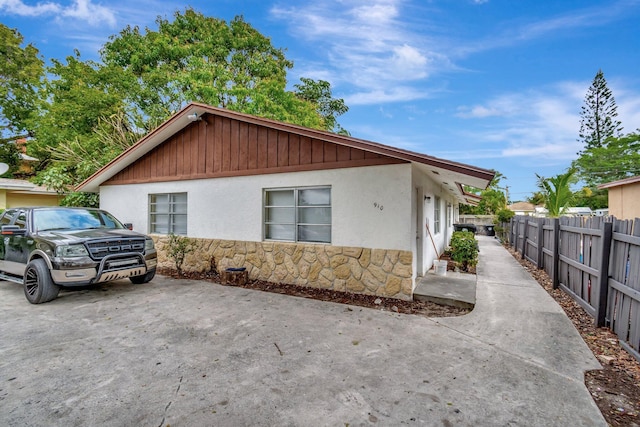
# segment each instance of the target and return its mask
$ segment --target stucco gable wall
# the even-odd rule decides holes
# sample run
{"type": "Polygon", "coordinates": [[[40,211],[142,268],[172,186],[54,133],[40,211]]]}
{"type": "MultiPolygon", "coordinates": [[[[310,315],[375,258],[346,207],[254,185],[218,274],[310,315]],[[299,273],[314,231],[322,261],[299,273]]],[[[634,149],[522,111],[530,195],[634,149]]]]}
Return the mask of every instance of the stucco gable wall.
{"type": "Polygon", "coordinates": [[[640,182],[614,187],[608,189],[609,209],[609,214],[614,216],[619,219],[629,219],[640,218],[640,182]]]}

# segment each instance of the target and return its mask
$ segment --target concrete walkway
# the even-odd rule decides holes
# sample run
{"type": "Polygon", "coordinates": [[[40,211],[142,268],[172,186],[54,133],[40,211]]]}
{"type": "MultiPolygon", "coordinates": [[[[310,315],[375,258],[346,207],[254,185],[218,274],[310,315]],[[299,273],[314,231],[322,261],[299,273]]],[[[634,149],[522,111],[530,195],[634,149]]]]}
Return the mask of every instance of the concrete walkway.
{"type": "Polygon", "coordinates": [[[479,237],[481,248],[478,270],[476,308],[469,314],[458,318],[433,319],[230,287],[204,282],[159,277],[142,286],[123,281],[92,289],[63,293],[53,302],[36,306],[26,303],[20,286],[0,281],[0,424],[11,426],[172,426],[191,425],[240,426],[421,426],[606,426],[583,382],[583,371],[600,367],[562,310],[495,240],[479,237]]]}

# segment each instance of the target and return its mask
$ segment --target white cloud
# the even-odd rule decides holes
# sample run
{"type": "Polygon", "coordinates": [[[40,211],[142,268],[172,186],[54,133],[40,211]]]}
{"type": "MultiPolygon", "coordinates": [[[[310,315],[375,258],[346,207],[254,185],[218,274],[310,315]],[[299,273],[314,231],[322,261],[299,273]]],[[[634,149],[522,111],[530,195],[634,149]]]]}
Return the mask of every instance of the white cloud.
{"type": "Polygon", "coordinates": [[[369,91],[362,91],[352,94],[344,96],[344,99],[347,105],[360,105],[381,104],[393,102],[415,100],[428,98],[430,93],[408,86],[393,86],[393,87],[373,89],[369,91]]]}
{"type": "Polygon", "coordinates": [[[59,3],[51,2],[38,3],[34,6],[28,5],[21,0],[0,0],[0,8],[4,8],[4,14],[23,16],[41,16],[54,15],[56,20],[61,21],[65,18],[70,18],[87,23],[93,26],[97,26],[104,23],[111,27],[116,26],[116,18],[112,9],[98,4],[94,4],[91,0],[74,0],[69,6],[64,6],[59,3]]]}
{"type": "Polygon", "coordinates": [[[519,93],[504,94],[488,101],[485,104],[459,108],[457,116],[465,119],[474,120],[475,125],[470,125],[474,130],[474,137],[480,144],[502,146],[497,157],[524,157],[537,158],[544,157],[558,161],[573,160],[580,149],[580,144],[576,139],[579,126],[579,109],[582,101],[577,92],[573,90],[576,85],[563,83],[546,89],[519,93]],[[482,127],[477,121],[483,122],[482,127]]]}
{"type": "Polygon", "coordinates": [[[592,28],[605,26],[616,20],[627,16],[629,7],[637,4],[638,0],[620,0],[613,3],[609,3],[596,6],[575,9],[570,12],[550,17],[551,18],[525,23],[519,23],[512,25],[506,24],[504,30],[473,41],[464,41],[451,45],[450,54],[456,57],[463,57],[475,53],[517,45],[530,40],[554,37],[559,33],[566,33],[584,28],[592,28]]]}
{"type": "Polygon", "coordinates": [[[116,23],[115,13],[110,9],[106,7],[92,3],[91,0],[75,0],[72,6],[63,9],[61,15],[64,17],[71,17],[88,23],[94,26],[96,26],[104,22],[111,27],[115,27],[116,23]]]}
{"type": "Polygon", "coordinates": [[[57,13],[61,10],[61,6],[59,4],[48,2],[42,3],[38,3],[34,6],[26,5],[20,0],[0,0],[0,8],[3,8],[5,14],[24,16],[36,16],[53,13],[57,13]]]}
{"type": "Polygon", "coordinates": [[[408,101],[425,97],[425,91],[412,87],[412,82],[424,81],[434,70],[450,67],[450,63],[446,57],[435,50],[424,36],[404,29],[412,18],[403,15],[401,8],[403,2],[399,0],[375,0],[363,5],[362,2],[345,0],[341,1],[329,1],[301,7],[275,8],[271,10],[272,15],[291,24],[293,33],[315,43],[327,52],[325,67],[333,70],[333,86],[348,85],[355,86],[357,92],[349,96],[349,102],[357,104],[408,101]],[[342,13],[335,12],[342,9],[342,13]]]}
{"type": "MultiPolygon", "coordinates": [[[[576,158],[578,152],[583,148],[581,142],[577,141],[580,119],[580,111],[589,82],[562,82],[549,87],[517,93],[504,94],[489,100],[483,104],[459,107],[456,116],[465,119],[465,137],[474,140],[481,146],[496,146],[505,147],[498,150],[487,150],[484,154],[493,154],[497,158],[525,158],[537,164],[550,164],[570,161],[576,158]]],[[[608,82],[618,105],[618,117],[622,122],[625,134],[640,127],[640,94],[618,82],[608,82]]]]}

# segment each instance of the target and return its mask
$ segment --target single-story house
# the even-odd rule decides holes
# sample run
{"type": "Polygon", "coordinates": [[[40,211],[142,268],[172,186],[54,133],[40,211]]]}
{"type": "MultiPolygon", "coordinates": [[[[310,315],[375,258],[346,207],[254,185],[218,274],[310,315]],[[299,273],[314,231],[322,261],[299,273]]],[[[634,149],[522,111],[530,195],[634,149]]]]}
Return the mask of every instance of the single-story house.
{"type": "Polygon", "coordinates": [[[45,187],[39,186],[25,180],[0,178],[0,209],[5,209],[13,207],[28,206],[58,206],[62,197],[56,191],[50,190],[45,187]]]}
{"type": "Polygon", "coordinates": [[[204,271],[214,266],[219,270],[246,267],[250,278],[263,280],[408,299],[412,298],[416,277],[424,275],[448,244],[460,203],[476,203],[477,198],[464,192],[464,185],[485,189],[494,175],[493,171],[350,137],[279,122],[197,103],[191,103],[78,186],[79,191],[100,192],[100,206],[138,229],[151,234],[157,243],[160,266],[171,266],[165,251],[168,233],[186,235],[197,240],[198,249],[185,260],[185,270],[204,271]]]}
{"type": "Polygon", "coordinates": [[[608,189],[608,214],[614,216],[619,219],[631,219],[640,218],[640,176],[635,176],[599,185],[598,189],[608,189]]]}
{"type": "Polygon", "coordinates": [[[507,208],[515,213],[515,215],[521,215],[530,216],[535,215],[537,206],[532,203],[528,202],[515,202],[515,203],[508,205],[507,208]]]}

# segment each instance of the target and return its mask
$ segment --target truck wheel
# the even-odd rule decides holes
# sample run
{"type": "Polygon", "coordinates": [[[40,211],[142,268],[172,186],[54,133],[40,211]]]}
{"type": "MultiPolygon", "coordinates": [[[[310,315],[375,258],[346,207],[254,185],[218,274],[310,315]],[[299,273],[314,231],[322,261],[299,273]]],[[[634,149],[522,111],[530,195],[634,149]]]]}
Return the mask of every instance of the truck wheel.
{"type": "Polygon", "coordinates": [[[135,284],[142,284],[147,283],[153,279],[156,273],[156,269],[149,271],[144,275],[138,276],[134,276],[129,278],[132,283],[135,284]]]}
{"type": "Polygon", "coordinates": [[[27,299],[30,303],[35,304],[44,303],[55,299],[58,295],[60,287],[53,282],[46,262],[42,259],[34,259],[27,265],[24,276],[24,292],[27,299]]]}

